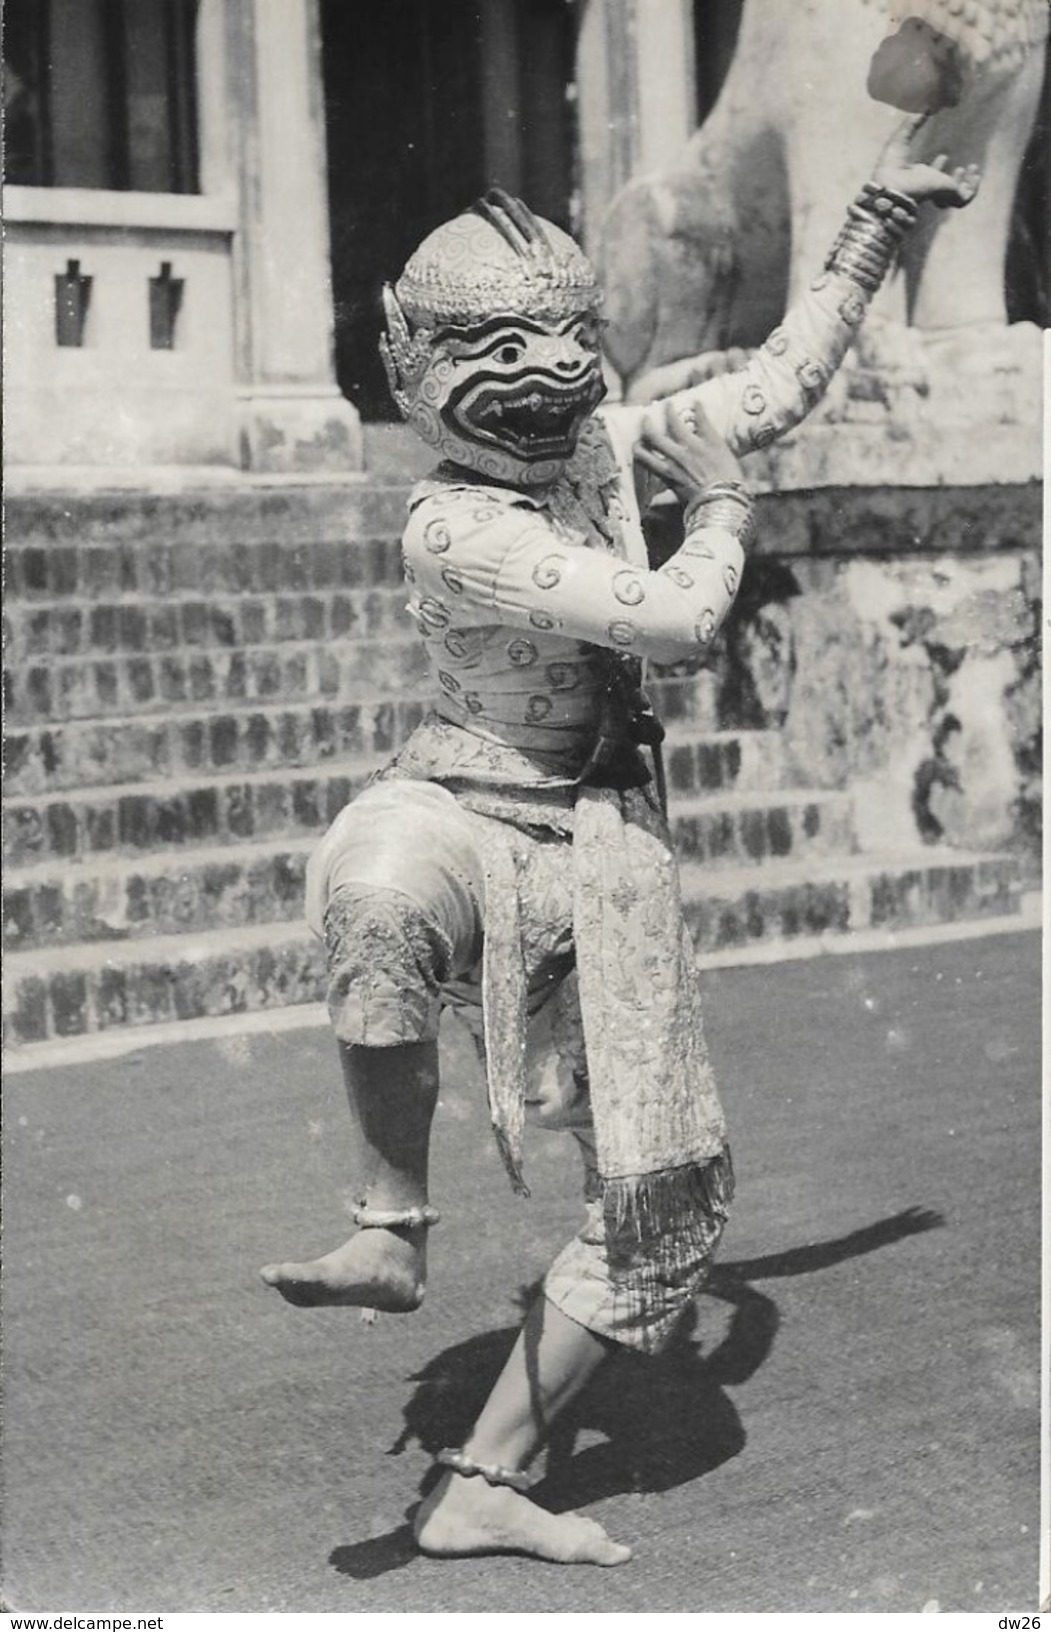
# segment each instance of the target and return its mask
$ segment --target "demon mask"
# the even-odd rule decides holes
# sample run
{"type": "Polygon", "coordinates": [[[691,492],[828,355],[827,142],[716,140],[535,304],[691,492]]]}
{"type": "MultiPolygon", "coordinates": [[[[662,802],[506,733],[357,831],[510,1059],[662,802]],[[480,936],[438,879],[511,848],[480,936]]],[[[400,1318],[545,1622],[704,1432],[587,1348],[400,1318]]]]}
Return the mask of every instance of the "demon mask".
{"type": "Polygon", "coordinates": [[[388,328],[379,345],[395,402],[411,427],[446,459],[500,481],[538,485],[553,481],[573,453],[581,427],[605,393],[600,360],[599,291],[592,266],[570,237],[500,189],[493,189],[466,212],[432,232],[411,257],[395,287],[382,291],[388,328]]]}

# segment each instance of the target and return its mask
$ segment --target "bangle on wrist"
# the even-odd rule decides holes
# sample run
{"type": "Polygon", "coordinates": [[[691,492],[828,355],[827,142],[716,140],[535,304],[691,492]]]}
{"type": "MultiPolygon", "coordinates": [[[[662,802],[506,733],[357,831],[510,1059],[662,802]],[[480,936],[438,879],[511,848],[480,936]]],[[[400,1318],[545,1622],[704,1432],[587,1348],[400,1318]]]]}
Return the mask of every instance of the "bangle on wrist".
{"type": "Polygon", "coordinates": [[[746,509],[751,509],[751,495],[747,487],[740,482],[727,479],[713,481],[705,486],[688,504],[685,511],[687,522],[703,507],[724,499],[728,499],[746,509]]]}
{"type": "Polygon", "coordinates": [[[867,182],[848,209],[847,218],[834,243],[825,264],[825,270],[844,274],[870,294],[876,293],[897,254],[898,248],[916,219],[919,207],[908,195],[874,182],[867,182]]]}
{"type": "Polygon", "coordinates": [[[731,533],[746,551],[755,542],[756,528],[752,499],[745,485],[731,481],[718,481],[711,484],[689,503],[684,513],[684,525],[687,536],[694,530],[703,527],[717,527],[731,533]]]}

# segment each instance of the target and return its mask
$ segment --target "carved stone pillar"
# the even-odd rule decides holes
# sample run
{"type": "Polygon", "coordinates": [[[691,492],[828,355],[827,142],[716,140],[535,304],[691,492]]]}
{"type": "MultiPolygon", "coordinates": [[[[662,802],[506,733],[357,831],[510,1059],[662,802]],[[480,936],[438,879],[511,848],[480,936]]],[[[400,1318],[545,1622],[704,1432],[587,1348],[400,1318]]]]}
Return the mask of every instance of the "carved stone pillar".
{"type": "Polygon", "coordinates": [[[222,165],[224,144],[238,199],[238,228],[234,243],[235,364],[240,460],[245,469],[276,472],[344,471],[361,467],[361,434],[358,414],[339,392],[335,379],[324,116],[317,0],[217,0],[205,0],[213,13],[209,26],[225,30],[224,84],[228,118],[224,140],[211,136],[205,119],[204,157],[222,165]]]}
{"type": "Polygon", "coordinates": [[[676,157],[696,125],[693,19],[691,0],[592,0],[582,10],[577,50],[577,91],[584,240],[589,249],[596,246],[602,216],[613,194],[636,173],[664,165],[676,157]]]}
{"type": "Polygon", "coordinates": [[[649,171],[674,161],[696,126],[696,78],[694,64],[693,0],[634,0],[638,96],[638,170],[649,171]]]}

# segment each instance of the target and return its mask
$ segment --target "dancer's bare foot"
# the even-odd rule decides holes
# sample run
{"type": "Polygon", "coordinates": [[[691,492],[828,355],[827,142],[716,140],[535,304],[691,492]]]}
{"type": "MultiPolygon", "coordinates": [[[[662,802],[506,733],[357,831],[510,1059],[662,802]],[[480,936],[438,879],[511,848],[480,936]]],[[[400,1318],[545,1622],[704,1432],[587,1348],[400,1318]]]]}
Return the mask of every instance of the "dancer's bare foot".
{"type": "Polygon", "coordinates": [[[423,1300],[426,1278],[426,1228],[397,1227],[361,1229],[344,1244],[321,1258],[303,1263],[268,1264],[260,1272],[265,1283],[275,1287],[287,1301],[299,1307],[358,1306],[390,1313],[408,1313],[418,1308],[423,1300]]]}
{"type": "Polygon", "coordinates": [[[558,1563],[588,1563],[610,1567],[632,1558],[631,1549],[613,1541],[598,1523],[577,1513],[551,1514],[507,1486],[490,1486],[483,1478],[447,1473],[421,1505],[413,1528],[420,1551],[437,1558],[508,1552],[523,1553],[558,1563]]]}

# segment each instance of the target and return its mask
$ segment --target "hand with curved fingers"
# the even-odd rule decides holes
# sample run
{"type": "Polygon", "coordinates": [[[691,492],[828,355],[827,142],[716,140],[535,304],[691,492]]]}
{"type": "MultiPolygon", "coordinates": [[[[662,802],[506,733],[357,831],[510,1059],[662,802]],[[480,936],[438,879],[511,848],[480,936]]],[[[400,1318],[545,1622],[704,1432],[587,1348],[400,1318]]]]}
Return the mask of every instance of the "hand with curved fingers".
{"type": "Polygon", "coordinates": [[[640,439],[635,448],[635,460],[687,505],[698,498],[715,482],[742,483],[741,465],[722,436],[716,431],[698,404],[690,405],[688,420],[671,402],[656,405],[644,420],[640,439]]]}
{"type": "Polygon", "coordinates": [[[978,192],[981,178],[980,168],[975,164],[957,166],[949,170],[949,156],[942,152],[929,161],[916,161],[912,155],[913,143],[932,115],[923,113],[902,122],[893,134],[880,155],[873,178],[877,184],[910,197],[918,203],[929,202],[940,208],[962,208],[972,201],[978,192]]]}

